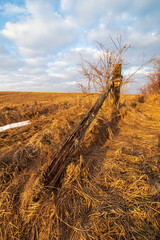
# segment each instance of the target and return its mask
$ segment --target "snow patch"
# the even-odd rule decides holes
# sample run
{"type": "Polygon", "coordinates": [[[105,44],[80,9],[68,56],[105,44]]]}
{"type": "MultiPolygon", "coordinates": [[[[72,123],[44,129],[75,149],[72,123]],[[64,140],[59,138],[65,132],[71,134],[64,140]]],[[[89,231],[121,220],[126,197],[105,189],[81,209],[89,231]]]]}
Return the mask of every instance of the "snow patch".
{"type": "Polygon", "coordinates": [[[21,127],[29,124],[31,122],[28,120],[26,121],[15,123],[10,124],[0,127],[0,132],[3,131],[4,131],[11,128],[21,127]]]}

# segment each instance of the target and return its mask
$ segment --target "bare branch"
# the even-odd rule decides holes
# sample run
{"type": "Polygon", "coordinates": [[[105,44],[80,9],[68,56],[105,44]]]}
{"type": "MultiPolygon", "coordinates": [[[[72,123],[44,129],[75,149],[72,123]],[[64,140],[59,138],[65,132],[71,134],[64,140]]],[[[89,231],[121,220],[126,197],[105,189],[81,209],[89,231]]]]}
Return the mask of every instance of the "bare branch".
{"type": "MultiPolygon", "coordinates": [[[[87,61],[82,58],[80,59],[82,60],[81,67],[81,75],[82,73],[84,80],[88,83],[84,85],[85,87],[85,91],[89,91],[88,92],[92,91],[99,92],[103,92],[106,87],[110,82],[113,76],[113,74],[112,70],[114,65],[117,64],[122,64],[122,62],[124,66],[124,56],[128,49],[133,48],[130,44],[126,44],[122,45],[122,40],[120,35],[118,35],[116,41],[110,36],[109,36],[114,47],[114,50],[110,49],[108,49],[101,43],[97,42],[99,51],[98,53],[99,53],[97,57],[97,62],[91,62],[87,61]]],[[[144,62],[144,58],[141,66],[136,69],[135,72],[131,74],[128,78],[124,78],[122,82],[122,87],[123,87],[132,81],[131,79],[137,72],[143,68],[153,60],[150,60],[146,62],[144,62]]]]}

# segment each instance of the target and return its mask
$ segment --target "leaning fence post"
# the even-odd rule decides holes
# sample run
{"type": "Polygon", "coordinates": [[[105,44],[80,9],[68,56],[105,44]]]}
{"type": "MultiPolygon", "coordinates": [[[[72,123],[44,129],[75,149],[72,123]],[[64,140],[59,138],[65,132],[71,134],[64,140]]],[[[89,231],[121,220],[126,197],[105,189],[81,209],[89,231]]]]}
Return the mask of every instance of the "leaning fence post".
{"type": "Polygon", "coordinates": [[[70,160],[75,150],[76,150],[89,126],[95,118],[99,110],[103,104],[109,93],[112,89],[115,99],[115,100],[116,107],[119,101],[120,93],[120,86],[122,81],[121,70],[121,64],[114,64],[113,69],[112,76],[113,76],[111,80],[108,84],[105,91],[102,93],[86,115],[65,142],[59,152],[56,153],[46,171],[43,175],[44,185],[47,186],[49,185],[53,187],[56,187],[62,174],[70,162],[70,160]]]}
{"type": "Polygon", "coordinates": [[[71,157],[79,145],[83,137],[89,126],[95,118],[97,114],[103,103],[107,97],[112,87],[113,82],[110,82],[107,87],[105,91],[101,94],[95,103],[86,115],[65,142],[60,150],[53,158],[45,173],[43,175],[43,181],[45,186],[49,186],[56,187],[62,174],[70,162],[71,157]]]}

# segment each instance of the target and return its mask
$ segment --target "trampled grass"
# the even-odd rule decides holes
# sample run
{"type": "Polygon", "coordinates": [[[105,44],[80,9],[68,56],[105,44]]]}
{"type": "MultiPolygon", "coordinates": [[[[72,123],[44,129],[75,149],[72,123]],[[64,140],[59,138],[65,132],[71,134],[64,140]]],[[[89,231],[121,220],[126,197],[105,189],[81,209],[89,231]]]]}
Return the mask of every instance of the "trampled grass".
{"type": "Polygon", "coordinates": [[[106,239],[133,239],[158,240],[160,236],[160,133],[160,95],[150,96],[144,103],[140,103],[137,96],[123,96],[119,111],[115,110],[107,100],[88,130],[79,148],[75,153],[61,180],[59,188],[55,189],[44,187],[41,181],[43,173],[53,158],[55,153],[60,149],[64,140],[68,137],[96,100],[97,96],[84,94],[20,93],[13,98],[11,93],[6,93],[0,97],[2,120],[7,124],[13,122],[11,111],[16,111],[14,121],[31,120],[31,124],[22,128],[12,129],[0,133],[0,145],[1,149],[0,162],[0,239],[38,239],[42,240],[51,239],[59,240],[106,239]],[[29,116],[34,109],[34,114],[29,116]]]}

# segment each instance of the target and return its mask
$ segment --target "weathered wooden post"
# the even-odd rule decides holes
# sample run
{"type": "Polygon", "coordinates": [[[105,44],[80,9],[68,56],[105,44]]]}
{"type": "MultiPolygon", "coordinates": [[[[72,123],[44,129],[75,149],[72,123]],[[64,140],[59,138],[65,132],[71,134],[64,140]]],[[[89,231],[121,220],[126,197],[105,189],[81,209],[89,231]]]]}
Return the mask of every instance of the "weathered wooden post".
{"type": "Polygon", "coordinates": [[[118,63],[113,65],[112,78],[113,86],[112,84],[112,89],[114,98],[114,102],[115,106],[118,106],[119,102],[120,94],[120,89],[123,78],[122,74],[121,76],[121,71],[122,65],[118,63]]]}
{"type": "Polygon", "coordinates": [[[53,187],[56,187],[59,179],[62,174],[69,163],[72,155],[79,145],[81,140],[89,126],[95,118],[97,114],[103,103],[107,97],[112,87],[112,83],[111,81],[106,89],[99,97],[88,113],[86,115],[84,118],[65,142],[61,149],[54,157],[51,163],[48,167],[46,171],[43,175],[44,179],[43,180],[45,186],[49,185],[53,187]]]}

